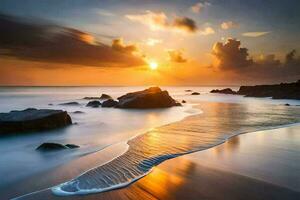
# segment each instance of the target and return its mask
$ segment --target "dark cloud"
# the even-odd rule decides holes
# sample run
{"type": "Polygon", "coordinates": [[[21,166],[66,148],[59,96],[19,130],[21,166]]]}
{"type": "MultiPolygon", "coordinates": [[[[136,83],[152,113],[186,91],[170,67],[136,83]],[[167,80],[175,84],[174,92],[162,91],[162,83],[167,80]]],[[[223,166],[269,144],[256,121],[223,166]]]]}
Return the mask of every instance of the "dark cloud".
{"type": "Polygon", "coordinates": [[[112,42],[112,47],[114,50],[126,53],[133,53],[138,51],[138,50],[137,46],[133,44],[129,45],[125,45],[122,38],[117,38],[119,39],[114,39],[112,42]]]}
{"type": "Polygon", "coordinates": [[[87,33],[74,29],[55,25],[38,22],[26,22],[14,17],[4,15],[0,15],[0,55],[5,56],[15,57],[19,59],[35,61],[72,64],[92,66],[120,66],[118,67],[135,66],[144,64],[143,60],[131,54],[137,49],[130,46],[124,47],[124,51],[115,50],[115,48],[96,41],[93,36],[87,33]]]}
{"type": "Polygon", "coordinates": [[[259,59],[255,60],[249,58],[248,49],[246,48],[241,48],[241,42],[237,40],[233,39],[229,39],[225,44],[219,42],[215,44],[213,48],[212,53],[216,58],[218,62],[217,66],[216,66],[219,70],[235,72],[237,74],[241,77],[248,77],[255,79],[272,79],[274,80],[287,78],[285,79],[293,78],[295,79],[300,78],[300,57],[296,55],[296,50],[293,50],[287,53],[285,59],[281,62],[274,54],[266,55],[262,55],[259,59]]]}
{"type": "Polygon", "coordinates": [[[175,18],[173,22],[173,26],[178,28],[181,29],[185,30],[189,32],[195,32],[199,29],[198,28],[195,21],[192,19],[185,17],[179,17],[175,18]]]}
{"type": "Polygon", "coordinates": [[[177,50],[168,50],[169,60],[173,62],[182,63],[187,62],[187,59],[184,58],[181,51],[177,50]]]}
{"type": "Polygon", "coordinates": [[[216,57],[219,62],[218,66],[219,68],[228,69],[238,69],[243,68],[249,66],[253,64],[253,60],[248,58],[248,49],[246,48],[242,48],[241,46],[241,42],[237,40],[233,39],[228,39],[226,43],[224,44],[220,42],[217,42],[213,47],[212,54],[216,57]]]}

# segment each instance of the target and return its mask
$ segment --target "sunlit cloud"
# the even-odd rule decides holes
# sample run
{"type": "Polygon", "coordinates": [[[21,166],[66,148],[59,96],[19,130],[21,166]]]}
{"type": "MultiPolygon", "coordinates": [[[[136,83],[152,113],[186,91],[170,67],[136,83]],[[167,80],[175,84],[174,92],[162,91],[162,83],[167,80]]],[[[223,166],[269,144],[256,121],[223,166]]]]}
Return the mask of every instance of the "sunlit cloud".
{"type": "Polygon", "coordinates": [[[192,12],[196,13],[200,13],[204,7],[212,5],[208,2],[203,2],[205,3],[199,2],[197,3],[192,6],[190,7],[192,8],[190,8],[192,12]]]}
{"type": "Polygon", "coordinates": [[[222,25],[220,25],[223,30],[227,30],[233,28],[235,28],[239,26],[238,24],[232,21],[227,21],[222,23],[220,24],[222,25]]]}
{"type": "Polygon", "coordinates": [[[180,50],[168,49],[170,50],[167,50],[169,58],[169,59],[171,62],[182,63],[187,62],[187,59],[183,57],[183,52],[180,50]]]}
{"type": "Polygon", "coordinates": [[[200,34],[203,35],[210,35],[215,33],[215,30],[211,27],[205,27],[204,29],[200,30],[199,31],[200,34]]]}
{"type": "Polygon", "coordinates": [[[103,9],[97,9],[97,13],[102,16],[108,17],[115,16],[115,14],[107,10],[103,9]]]}
{"type": "Polygon", "coordinates": [[[248,37],[258,37],[266,35],[272,32],[269,31],[265,31],[267,32],[246,32],[242,34],[243,36],[248,37]]]}
{"type": "Polygon", "coordinates": [[[157,12],[147,11],[143,14],[129,15],[125,15],[126,18],[132,21],[137,22],[138,22],[147,26],[153,31],[162,30],[181,31],[191,33],[197,32],[198,28],[195,21],[193,19],[186,17],[181,17],[175,16],[172,20],[168,19],[168,18],[164,12],[157,12]]]}
{"type": "Polygon", "coordinates": [[[161,39],[149,38],[145,41],[146,46],[147,45],[150,46],[154,46],[163,42],[162,41],[161,39]]]}

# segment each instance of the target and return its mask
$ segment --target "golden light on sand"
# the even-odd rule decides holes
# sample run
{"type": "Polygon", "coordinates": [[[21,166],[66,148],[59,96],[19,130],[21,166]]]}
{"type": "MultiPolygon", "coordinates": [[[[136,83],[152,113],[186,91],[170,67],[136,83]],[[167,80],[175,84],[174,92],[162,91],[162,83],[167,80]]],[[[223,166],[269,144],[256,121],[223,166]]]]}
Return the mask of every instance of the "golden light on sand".
{"type": "Polygon", "coordinates": [[[149,63],[149,68],[152,70],[156,70],[158,68],[158,64],[156,62],[152,61],[149,63]]]}

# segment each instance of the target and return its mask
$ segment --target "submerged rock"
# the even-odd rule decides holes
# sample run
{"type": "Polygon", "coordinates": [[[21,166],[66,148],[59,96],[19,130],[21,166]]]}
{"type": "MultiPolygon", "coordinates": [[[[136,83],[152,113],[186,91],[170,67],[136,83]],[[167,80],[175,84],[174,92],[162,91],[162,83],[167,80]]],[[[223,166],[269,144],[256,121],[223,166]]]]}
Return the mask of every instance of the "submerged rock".
{"type": "Polygon", "coordinates": [[[211,90],[210,93],[214,93],[229,94],[236,94],[238,93],[234,91],[230,88],[227,88],[223,89],[219,89],[221,90],[217,89],[211,90]]]}
{"type": "Polygon", "coordinates": [[[77,102],[68,102],[59,104],[60,105],[65,105],[76,106],[81,105],[77,102]]]}
{"type": "Polygon", "coordinates": [[[85,106],[90,107],[96,108],[99,107],[101,105],[100,101],[94,100],[96,101],[92,101],[88,102],[89,103],[85,106]]]}
{"type": "Polygon", "coordinates": [[[32,131],[39,131],[52,129],[66,126],[72,124],[71,118],[66,111],[58,110],[29,108],[24,110],[18,111],[12,111],[8,113],[0,113],[0,134],[7,133],[27,132],[32,131]]]}
{"type": "Polygon", "coordinates": [[[188,89],[186,90],[184,91],[186,92],[192,92],[192,90],[188,89]]]}
{"type": "Polygon", "coordinates": [[[72,113],[77,114],[84,114],[84,112],[82,111],[75,111],[72,113]]]}
{"type": "Polygon", "coordinates": [[[100,97],[100,99],[112,99],[112,97],[110,95],[106,94],[102,94],[100,97]]]}
{"type": "Polygon", "coordinates": [[[89,100],[100,100],[100,97],[85,97],[82,99],[89,100]]]}
{"type": "Polygon", "coordinates": [[[102,103],[102,107],[114,107],[118,105],[118,101],[116,101],[112,99],[109,99],[107,100],[102,103]]]}
{"type": "Polygon", "coordinates": [[[200,93],[198,92],[195,92],[191,93],[191,95],[200,95],[200,93]]]}
{"type": "Polygon", "coordinates": [[[163,91],[158,87],[151,87],[145,90],[129,93],[118,98],[119,101],[116,107],[121,108],[136,108],[140,109],[155,108],[163,108],[175,106],[180,106],[181,104],[176,102],[169,94],[167,91],[163,91]]]}
{"type": "Polygon", "coordinates": [[[36,150],[43,151],[52,151],[57,150],[70,149],[79,148],[80,146],[73,144],[68,144],[64,145],[59,143],[44,143],[42,144],[36,148],[36,150]]]}

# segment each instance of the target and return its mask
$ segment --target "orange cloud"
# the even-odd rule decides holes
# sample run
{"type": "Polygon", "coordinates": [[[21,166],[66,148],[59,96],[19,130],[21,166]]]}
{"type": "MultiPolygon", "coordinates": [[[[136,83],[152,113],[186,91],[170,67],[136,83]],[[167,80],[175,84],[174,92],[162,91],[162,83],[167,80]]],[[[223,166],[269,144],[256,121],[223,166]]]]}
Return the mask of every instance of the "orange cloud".
{"type": "Polygon", "coordinates": [[[187,59],[183,57],[183,55],[182,51],[178,50],[168,50],[169,59],[171,62],[182,63],[187,62],[187,59]]]}
{"type": "Polygon", "coordinates": [[[224,22],[221,24],[221,28],[224,30],[229,30],[227,29],[235,28],[239,26],[238,24],[232,21],[226,21],[227,22],[224,22]]]}

